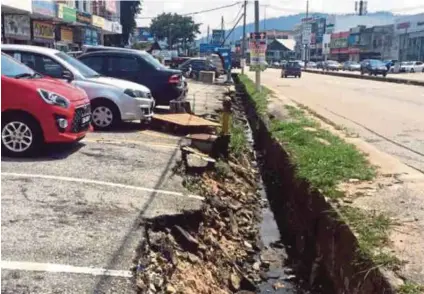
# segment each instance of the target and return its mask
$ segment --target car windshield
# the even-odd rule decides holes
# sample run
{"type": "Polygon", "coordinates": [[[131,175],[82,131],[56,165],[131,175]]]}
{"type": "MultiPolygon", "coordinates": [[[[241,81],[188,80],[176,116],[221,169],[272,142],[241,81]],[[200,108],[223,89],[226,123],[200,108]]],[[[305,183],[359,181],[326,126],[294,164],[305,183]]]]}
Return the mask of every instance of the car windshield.
{"type": "Polygon", "coordinates": [[[2,54],[1,59],[1,74],[11,78],[26,77],[41,77],[41,76],[31,69],[23,64],[22,64],[10,57],[4,54],[2,54]]]}
{"type": "Polygon", "coordinates": [[[385,66],[385,65],[382,61],[376,60],[371,60],[370,63],[372,66],[385,66]]]}
{"type": "Polygon", "coordinates": [[[405,65],[413,65],[415,63],[411,62],[405,62],[405,65]]]}
{"type": "Polygon", "coordinates": [[[143,55],[142,53],[143,58],[150,64],[156,68],[164,68],[165,66],[158,61],[158,60],[148,53],[144,53],[143,55]]]}
{"type": "Polygon", "coordinates": [[[80,74],[86,78],[95,77],[101,76],[101,75],[84,64],[80,61],[74,58],[63,52],[56,53],[57,58],[58,57],[76,69],[77,69],[80,74]]]}

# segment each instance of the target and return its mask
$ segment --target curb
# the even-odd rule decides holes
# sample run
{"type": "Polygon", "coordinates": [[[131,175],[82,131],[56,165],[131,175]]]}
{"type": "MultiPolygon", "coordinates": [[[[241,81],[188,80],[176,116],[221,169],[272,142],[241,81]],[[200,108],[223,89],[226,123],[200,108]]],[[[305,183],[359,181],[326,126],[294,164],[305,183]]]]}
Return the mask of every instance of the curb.
{"type": "Polygon", "coordinates": [[[329,75],[343,77],[347,77],[351,78],[362,79],[378,81],[383,82],[398,83],[403,84],[420,86],[424,86],[424,81],[411,80],[405,79],[395,78],[389,77],[383,78],[372,76],[364,76],[348,73],[331,72],[325,71],[318,71],[307,69],[302,71],[316,74],[329,75]]]}

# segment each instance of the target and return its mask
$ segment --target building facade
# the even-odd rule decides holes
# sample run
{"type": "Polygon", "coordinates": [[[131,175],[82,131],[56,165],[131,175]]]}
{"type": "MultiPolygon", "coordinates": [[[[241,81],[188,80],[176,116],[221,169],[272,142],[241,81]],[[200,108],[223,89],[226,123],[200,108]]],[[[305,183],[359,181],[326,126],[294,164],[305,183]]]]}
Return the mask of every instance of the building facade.
{"type": "Polygon", "coordinates": [[[122,34],[122,25],[115,20],[114,14],[118,13],[117,8],[117,1],[108,0],[107,4],[103,1],[61,0],[57,1],[51,0],[26,0],[20,1],[2,0],[2,43],[29,44],[54,48],[65,52],[69,51],[80,50],[83,45],[92,45],[103,44],[104,34],[122,34]],[[103,14],[108,16],[109,19],[99,15],[100,12],[94,9],[100,4],[96,2],[103,2],[104,10],[103,14]]]}
{"type": "Polygon", "coordinates": [[[394,50],[397,54],[398,60],[403,61],[409,60],[418,61],[424,61],[424,13],[411,16],[397,18],[394,25],[394,50]]]}

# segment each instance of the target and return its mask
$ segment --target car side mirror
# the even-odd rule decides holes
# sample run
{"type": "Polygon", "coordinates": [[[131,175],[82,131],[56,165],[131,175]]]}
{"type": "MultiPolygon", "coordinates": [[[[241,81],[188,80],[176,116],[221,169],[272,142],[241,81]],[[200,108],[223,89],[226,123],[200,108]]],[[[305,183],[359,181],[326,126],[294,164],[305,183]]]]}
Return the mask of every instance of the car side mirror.
{"type": "Polygon", "coordinates": [[[68,81],[66,82],[71,82],[73,80],[73,76],[72,73],[68,70],[64,70],[62,73],[62,78],[66,80],[68,81]]]}

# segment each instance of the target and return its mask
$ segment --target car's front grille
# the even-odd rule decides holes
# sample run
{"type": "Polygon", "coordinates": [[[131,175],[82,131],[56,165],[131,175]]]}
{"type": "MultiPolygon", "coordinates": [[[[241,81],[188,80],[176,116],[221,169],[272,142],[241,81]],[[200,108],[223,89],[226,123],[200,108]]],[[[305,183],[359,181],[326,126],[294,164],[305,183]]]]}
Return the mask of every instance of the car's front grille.
{"type": "Polygon", "coordinates": [[[91,121],[91,109],[90,104],[87,104],[82,106],[75,109],[74,117],[72,123],[71,128],[71,132],[76,133],[78,133],[84,131],[88,129],[91,121]],[[90,118],[87,121],[83,121],[84,118],[88,117],[90,118]]]}

